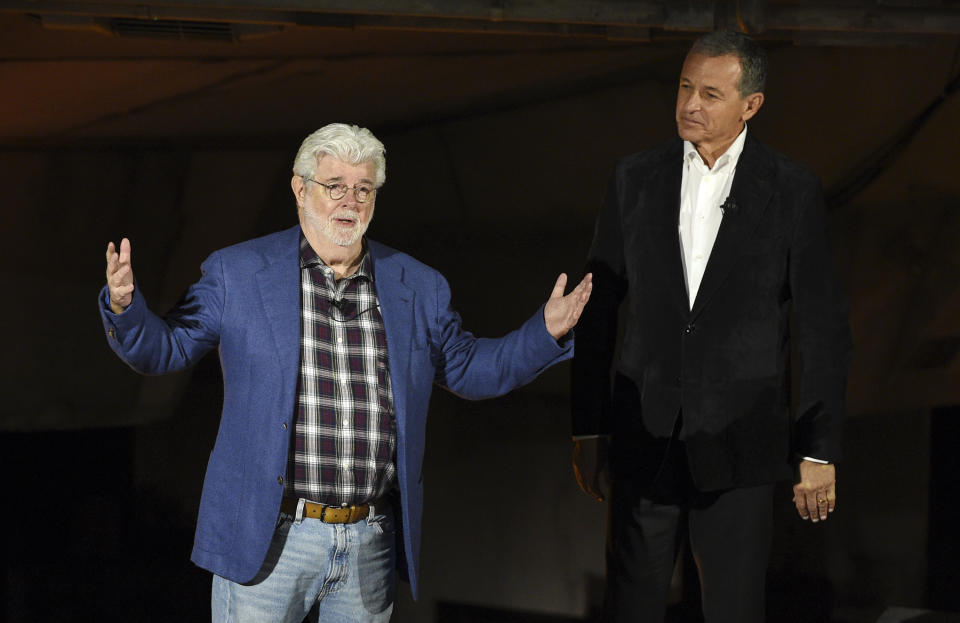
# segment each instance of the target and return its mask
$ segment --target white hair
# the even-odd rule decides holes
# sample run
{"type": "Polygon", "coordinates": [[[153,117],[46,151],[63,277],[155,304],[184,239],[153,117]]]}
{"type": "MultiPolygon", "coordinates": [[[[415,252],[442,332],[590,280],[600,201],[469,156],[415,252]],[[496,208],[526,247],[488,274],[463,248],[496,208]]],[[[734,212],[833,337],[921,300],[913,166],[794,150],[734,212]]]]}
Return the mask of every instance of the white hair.
{"type": "Polygon", "coordinates": [[[375,185],[378,189],[385,182],[385,146],[366,128],[339,123],[333,123],[320,128],[305,138],[300,147],[294,160],[293,169],[294,174],[306,178],[313,178],[320,158],[327,154],[344,162],[356,165],[364,163],[373,163],[375,172],[375,185]]]}

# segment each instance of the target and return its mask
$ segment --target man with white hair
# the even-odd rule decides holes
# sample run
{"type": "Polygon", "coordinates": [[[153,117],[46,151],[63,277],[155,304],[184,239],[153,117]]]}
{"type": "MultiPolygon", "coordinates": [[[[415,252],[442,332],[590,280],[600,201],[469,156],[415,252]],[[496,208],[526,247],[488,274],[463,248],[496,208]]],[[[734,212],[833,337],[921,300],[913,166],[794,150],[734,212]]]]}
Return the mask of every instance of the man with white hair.
{"type": "Polygon", "coordinates": [[[306,137],[296,157],[291,185],[300,217],[298,226],[214,252],[202,265],[202,277],[173,309],[161,317],[151,313],[133,279],[130,240],[106,247],[106,286],[100,294],[100,311],[110,346],[129,366],[144,374],[168,373],[191,365],[212,348],[219,347],[224,379],[224,401],[219,432],[205,475],[192,561],[213,573],[212,620],[227,622],[300,621],[316,604],[322,621],[389,621],[393,606],[398,547],[402,547],[413,594],[417,594],[423,487],[421,476],[428,400],[434,383],[470,399],[498,396],[532,380],[547,367],[572,355],[571,331],[590,295],[590,275],[565,297],[566,276],[561,273],[547,302],[522,327],[499,339],[477,338],[461,328],[459,315],[450,308],[450,290],[442,275],[411,257],[364,237],[385,175],[384,147],[368,129],[333,123],[306,137]]]}

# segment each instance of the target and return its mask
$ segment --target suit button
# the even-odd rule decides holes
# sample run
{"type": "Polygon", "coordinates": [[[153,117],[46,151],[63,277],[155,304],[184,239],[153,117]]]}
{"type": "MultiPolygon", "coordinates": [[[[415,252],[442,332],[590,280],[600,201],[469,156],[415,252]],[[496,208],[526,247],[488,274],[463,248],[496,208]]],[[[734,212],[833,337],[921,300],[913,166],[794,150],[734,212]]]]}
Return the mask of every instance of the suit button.
{"type": "Polygon", "coordinates": [[[278,476],[277,479],[278,484],[281,485],[283,484],[283,480],[282,476],[278,476]]]}
{"type": "Polygon", "coordinates": [[[116,339],[115,330],[113,327],[110,327],[107,332],[109,337],[113,339],[116,339]]]}
{"type": "Polygon", "coordinates": [[[286,422],[283,422],[282,424],[282,428],[283,430],[287,430],[288,428],[288,426],[286,422]]]}
{"type": "Polygon", "coordinates": [[[695,325],[693,324],[688,324],[684,329],[684,333],[689,335],[693,333],[695,329],[695,325]]]}

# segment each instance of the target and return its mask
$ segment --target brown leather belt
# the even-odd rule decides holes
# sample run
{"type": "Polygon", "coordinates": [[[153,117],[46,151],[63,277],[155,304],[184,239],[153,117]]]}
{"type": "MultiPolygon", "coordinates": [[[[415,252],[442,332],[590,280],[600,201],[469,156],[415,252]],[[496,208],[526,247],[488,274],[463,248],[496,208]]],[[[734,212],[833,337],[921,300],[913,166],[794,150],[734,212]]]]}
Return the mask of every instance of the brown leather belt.
{"type": "MultiPolygon", "coordinates": [[[[304,500],[303,518],[314,518],[326,523],[337,524],[355,523],[369,517],[371,505],[376,508],[385,502],[379,499],[373,503],[342,507],[328,506],[304,500]]],[[[282,497],[280,512],[296,516],[298,498],[282,497]]]]}

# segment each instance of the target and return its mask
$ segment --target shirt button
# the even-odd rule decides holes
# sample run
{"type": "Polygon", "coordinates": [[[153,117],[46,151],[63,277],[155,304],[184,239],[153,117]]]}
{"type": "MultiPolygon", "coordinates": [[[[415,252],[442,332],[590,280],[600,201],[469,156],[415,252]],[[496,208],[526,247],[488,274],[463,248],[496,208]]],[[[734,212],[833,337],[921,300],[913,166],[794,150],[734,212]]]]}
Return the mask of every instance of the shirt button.
{"type": "Polygon", "coordinates": [[[342,421],[343,425],[346,426],[347,426],[349,422],[347,418],[344,418],[342,421]]]}
{"type": "Polygon", "coordinates": [[[341,464],[344,469],[345,469],[349,467],[349,461],[346,459],[344,459],[341,464]]]}
{"type": "Polygon", "coordinates": [[[342,343],[343,342],[343,338],[342,337],[338,337],[337,340],[338,343],[342,343]]]}

